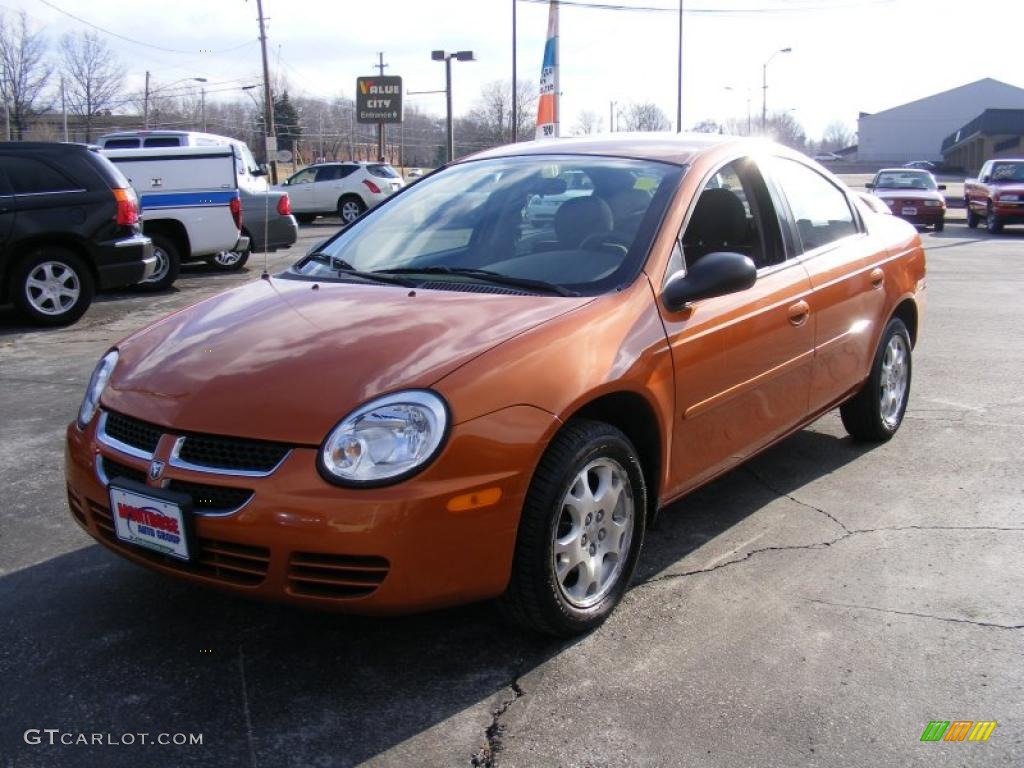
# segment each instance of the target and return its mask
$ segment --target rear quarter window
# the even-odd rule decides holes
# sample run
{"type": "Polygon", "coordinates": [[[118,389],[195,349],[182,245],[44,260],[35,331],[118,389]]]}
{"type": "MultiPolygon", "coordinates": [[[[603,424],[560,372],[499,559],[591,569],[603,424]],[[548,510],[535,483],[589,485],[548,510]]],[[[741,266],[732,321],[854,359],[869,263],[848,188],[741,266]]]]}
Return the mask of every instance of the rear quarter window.
{"type": "Polygon", "coordinates": [[[139,148],[141,142],[136,138],[124,138],[122,139],[111,139],[105,141],[103,147],[106,149],[130,149],[139,148]]]}
{"type": "Polygon", "coordinates": [[[66,191],[81,189],[81,185],[76,183],[64,174],[38,158],[7,155],[0,158],[14,194],[35,194],[66,191]]]}
{"type": "Polygon", "coordinates": [[[368,172],[372,175],[381,178],[400,178],[398,173],[394,169],[387,165],[379,164],[367,165],[368,172]]]}
{"type": "Polygon", "coordinates": [[[180,138],[176,137],[152,137],[145,140],[144,146],[147,148],[153,148],[176,147],[182,146],[182,142],[180,138]]]}

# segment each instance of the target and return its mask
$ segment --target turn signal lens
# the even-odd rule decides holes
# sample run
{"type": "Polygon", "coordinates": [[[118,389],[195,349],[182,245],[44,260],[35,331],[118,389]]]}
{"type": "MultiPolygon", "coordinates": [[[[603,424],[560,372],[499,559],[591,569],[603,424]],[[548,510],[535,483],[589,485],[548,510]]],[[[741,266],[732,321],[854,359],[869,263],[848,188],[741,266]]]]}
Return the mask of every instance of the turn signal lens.
{"type": "Polygon", "coordinates": [[[288,194],[283,194],[279,199],[277,205],[277,211],[279,215],[284,216],[290,215],[292,211],[288,194]]]}
{"type": "Polygon", "coordinates": [[[114,188],[113,192],[116,203],[115,223],[119,226],[132,227],[138,223],[139,213],[138,199],[135,192],[132,188],[114,188]]]}

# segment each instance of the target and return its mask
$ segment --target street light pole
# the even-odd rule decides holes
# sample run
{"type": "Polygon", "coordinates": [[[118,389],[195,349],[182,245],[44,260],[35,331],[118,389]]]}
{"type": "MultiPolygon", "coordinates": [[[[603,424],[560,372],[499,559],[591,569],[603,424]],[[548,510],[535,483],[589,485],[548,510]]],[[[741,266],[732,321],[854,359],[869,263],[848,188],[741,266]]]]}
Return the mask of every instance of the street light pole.
{"type": "Polygon", "coordinates": [[[766,104],[767,88],[767,67],[776,56],[781,53],[790,53],[792,50],[791,46],[778,50],[763,64],[762,81],[763,98],[762,101],[762,117],[761,126],[762,134],[766,134],[767,116],[766,104]]]}
{"type": "Polygon", "coordinates": [[[447,133],[447,162],[451,162],[454,158],[453,112],[452,93],[451,62],[453,58],[459,61],[476,61],[473,51],[460,51],[448,53],[443,50],[434,50],[431,55],[432,61],[445,61],[446,75],[446,95],[447,113],[446,117],[447,133]]]}
{"type": "Polygon", "coordinates": [[[682,117],[683,67],[683,26],[684,4],[683,0],[680,0],[679,5],[678,30],[678,51],[677,74],[677,132],[682,133],[682,117]]]}

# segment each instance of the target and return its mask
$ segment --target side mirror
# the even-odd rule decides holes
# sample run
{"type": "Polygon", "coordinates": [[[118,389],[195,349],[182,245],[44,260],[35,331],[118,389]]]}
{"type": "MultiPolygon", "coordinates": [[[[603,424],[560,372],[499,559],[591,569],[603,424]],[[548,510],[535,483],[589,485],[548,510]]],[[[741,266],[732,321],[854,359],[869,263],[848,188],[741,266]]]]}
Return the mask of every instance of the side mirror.
{"type": "Polygon", "coordinates": [[[876,186],[873,183],[869,182],[864,184],[867,189],[872,189],[876,186]]]}
{"type": "Polygon", "coordinates": [[[944,184],[938,184],[937,187],[938,189],[943,191],[947,189],[947,186],[944,184]]]}
{"type": "Polygon", "coordinates": [[[701,258],[685,273],[681,271],[671,276],[663,289],[661,298],[664,305],[669,311],[679,311],[693,301],[724,295],[745,290],[753,286],[757,276],[756,267],[750,258],[742,254],[731,252],[713,252],[701,258]]]}
{"type": "Polygon", "coordinates": [[[990,180],[990,176],[986,175],[981,177],[980,177],[979,181],[982,183],[988,183],[990,180]]]}
{"type": "Polygon", "coordinates": [[[250,174],[255,177],[260,177],[268,175],[266,170],[262,166],[254,169],[250,169],[250,174]]]}

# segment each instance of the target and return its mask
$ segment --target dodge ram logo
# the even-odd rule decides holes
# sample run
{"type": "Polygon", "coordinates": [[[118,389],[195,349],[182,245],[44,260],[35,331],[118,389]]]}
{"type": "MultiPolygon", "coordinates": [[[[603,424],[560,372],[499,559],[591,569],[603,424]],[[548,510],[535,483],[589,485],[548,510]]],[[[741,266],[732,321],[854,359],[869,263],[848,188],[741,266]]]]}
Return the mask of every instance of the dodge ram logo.
{"type": "Polygon", "coordinates": [[[150,480],[154,481],[158,480],[161,476],[165,466],[165,462],[156,460],[153,460],[150,464],[148,474],[150,480]]]}

